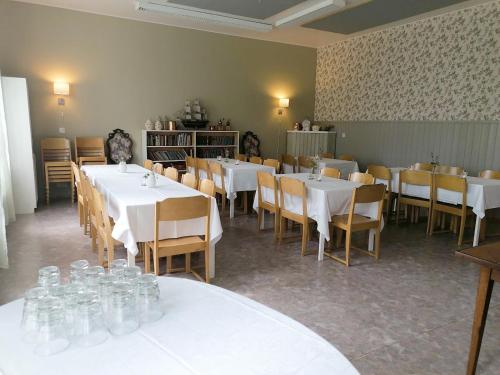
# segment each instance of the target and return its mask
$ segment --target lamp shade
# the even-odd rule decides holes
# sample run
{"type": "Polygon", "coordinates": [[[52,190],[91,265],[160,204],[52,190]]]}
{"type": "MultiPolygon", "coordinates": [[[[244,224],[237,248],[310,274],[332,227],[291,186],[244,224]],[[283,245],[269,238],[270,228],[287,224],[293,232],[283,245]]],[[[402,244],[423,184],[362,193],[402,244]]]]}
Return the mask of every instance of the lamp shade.
{"type": "Polygon", "coordinates": [[[282,108],[288,108],[289,106],[289,98],[280,98],[279,101],[279,107],[282,108]]]}
{"type": "Polygon", "coordinates": [[[62,82],[58,81],[60,82],[54,82],[54,94],[57,95],[69,95],[69,83],[67,82],[62,82]]]}

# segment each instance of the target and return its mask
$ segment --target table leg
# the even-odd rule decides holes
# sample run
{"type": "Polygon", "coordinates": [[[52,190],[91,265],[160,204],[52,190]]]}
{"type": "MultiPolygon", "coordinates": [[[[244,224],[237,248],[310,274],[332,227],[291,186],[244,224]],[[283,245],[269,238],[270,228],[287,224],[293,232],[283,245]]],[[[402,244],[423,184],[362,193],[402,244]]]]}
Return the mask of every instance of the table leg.
{"type": "Polygon", "coordinates": [[[479,355],[481,343],[487,316],[489,304],[494,282],[491,278],[492,269],[485,267],[481,267],[480,272],[479,283],[477,293],[476,302],[473,325],[471,339],[467,369],[467,375],[475,375],[479,355]]]}
{"type": "Polygon", "coordinates": [[[214,278],[215,276],[215,244],[210,244],[209,255],[209,276],[210,278],[214,278]]]}
{"type": "Polygon", "coordinates": [[[478,246],[480,234],[481,223],[481,219],[478,214],[477,216],[476,214],[476,219],[474,232],[473,247],[478,246]]]}
{"type": "Polygon", "coordinates": [[[375,250],[374,249],[374,240],[376,232],[374,229],[370,229],[369,232],[368,250],[371,251],[375,250]]]}
{"type": "Polygon", "coordinates": [[[263,230],[265,226],[265,217],[266,211],[263,209],[261,209],[261,214],[262,216],[260,225],[260,229],[263,230]]]}
{"type": "Polygon", "coordinates": [[[230,202],[230,219],[232,219],[234,218],[235,202],[235,197],[233,196],[229,198],[230,202]]]}
{"type": "Polygon", "coordinates": [[[318,257],[318,261],[323,261],[324,257],[325,238],[325,235],[321,233],[319,233],[319,238],[318,257]]]}
{"type": "Polygon", "coordinates": [[[131,252],[127,251],[127,255],[128,265],[129,267],[134,266],[135,266],[135,254],[134,256],[131,252]]]}

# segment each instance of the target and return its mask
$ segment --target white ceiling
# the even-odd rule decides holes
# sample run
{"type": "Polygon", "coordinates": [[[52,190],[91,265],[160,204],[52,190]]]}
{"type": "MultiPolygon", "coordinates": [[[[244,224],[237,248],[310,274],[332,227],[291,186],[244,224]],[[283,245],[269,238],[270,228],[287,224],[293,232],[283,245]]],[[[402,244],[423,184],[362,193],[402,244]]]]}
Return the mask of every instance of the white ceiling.
{"type": "MultiPolygon", "coordinates": [[[[241,28],[204,21],[197,19],[153,12],[141,12],[136,10],[134,0],[14,0],[22,2],[56,7],[103,15],[186,28],[276,42],[306,46],[315,48],[357,35],[432,16],[495,0],[471,0],[430,12],[349,35],[345,35],[302,27],[295,23],[275,28],[267,32],[254,31],[241,28]]],[[[306,0],[301,2],[292,0],[230,0],[232,6],[239,1],[243,4],[255,3],[266,8],[255,14],[265,15],[275,9],[285,9],[281,14],[286,14],[287,5],[298,6],[321,4],[321,0],[306,0]],[[275,3],[265,4],[266,1],[275,3]]],[[[335,9],[328,7],[318,12],[313,15],[317,18],[333,13],[335,9]]],[[[344,0],[348,8],[370,0],[344,0]]],[[[190,3],[216,2],[212,0],[194,1],[190,3]]],[[[178,1],[187,5],[190,1],[178,1]]],[[[275,20],[272,16],[265,20],[275,20]]],[[[305,17],[303,24],[309,19],[305,17]]]]}

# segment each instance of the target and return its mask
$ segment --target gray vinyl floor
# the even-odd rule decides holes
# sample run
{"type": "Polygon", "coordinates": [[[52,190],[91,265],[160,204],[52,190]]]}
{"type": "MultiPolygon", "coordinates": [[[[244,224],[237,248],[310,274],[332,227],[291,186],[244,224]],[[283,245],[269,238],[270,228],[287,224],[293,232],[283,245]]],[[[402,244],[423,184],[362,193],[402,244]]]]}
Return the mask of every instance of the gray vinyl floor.
{"type": "MultiPolygon", "coordinates": [[[[317,262],[315,255],[300,257],[300,240],[292,238],[280,246],[274,243],[272,230],[258,231],[256,216],[239,214],[233,221],[223,216],[224,233],[221,241],[217,244],[216,259],[217,273],[214,284],[244,295],[273,308],[299,321],[329,341],[353,362],[362,375],[438,374],[443,375],[465,374],[465,370],[478,276],[478,267],[455,257],[456,237],[447,232],[426,238],[424,223],[411,225],[387,224],[382,237],[382,258],[376,263],[372,258],[354,253],[353,266],[348,269],[328,258],[322,262],[317,262]]],[[[34,284],[38,267],[54,264],[67,269],[68,262],[84,258],[96,262],[97,258],[90,248],[90,240],[84,236],[78,224],[75,207],[64,203],[57,203],[48,208],[40,208],[35,215],[20,215],[15,223],[9,225],[7,232],[10,257],[10,270],[0,270],[0,305],[22,296],[24,290],[34,284]]],[[[495,288],[479,361],[478,374],[500,374],[500,293],[495,288]]],[[[357,240],[359,246],[365,246],[365,238],[360,236],[357,240]]],[[[318,248],[314,238],[309,245],[312,250],[318,248]]],[[[466,241],[471,242],[472,230],[468,229],[466,241]]],[[[118,256],[126,256],[123,248],[118,250],[118,256]]],[[[298,236],[298,232],[289,232],[288,236],[298,236]]]]}

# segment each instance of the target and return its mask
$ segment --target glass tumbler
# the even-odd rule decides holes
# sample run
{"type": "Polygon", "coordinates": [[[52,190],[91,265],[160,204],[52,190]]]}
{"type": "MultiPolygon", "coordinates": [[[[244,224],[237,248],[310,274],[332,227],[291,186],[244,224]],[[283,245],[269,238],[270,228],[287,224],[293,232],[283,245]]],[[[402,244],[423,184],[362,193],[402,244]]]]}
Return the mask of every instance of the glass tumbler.
{"type": "Polygon", "coordinates": [[[109,305],[108,323],[108,327],[112,334],[117,335],[129,334],[139,328],[139,320],[135,292],[135,286],[127,282],[121,281],[114,284],[109,305]]]}
{"type": "Polygon", "coordinates": [[[78,283],[74,283],[70,284],[65,284],[65,293],[63,299],[64,306],[65,310],[65,316],[67,336],[71,339],[75,333],[75,319],[77,311],[77,304],[79,296],[85,292],[86,288],[84,284],[78,283]]]}
{"type": "Polygon", "coordinates": [[[66,349],[69,345],[69,341],[67,338],[63,304],[61,299],[49,296],[39,300],[37,317],[38,321],[38,334],[35,349],[35,353],[42,356],[49,356],[60,352],[66,349]]]}
{"type": "Polygon", "coordinates": [[[137,299],[140,321],[142,323],[150,323],[159,320],[163,315],[163,311],[160,299],[160,292],[157,280],[155,274],[144,274],[138,279],[137,286],[137,299]]]}
{"type": "Polygon", "coordinates": [[[37,338],[38,330],[38,310],[39,302],[48,295],[48,289],[41,287],[35,287],[26,291],[25,296],[22,319],[21,324],[21,328],[23,332],[23,341],[30,343],[35,343],[37,338]]]}
{"type": "Polygon", "coordinates": [[[88,292],[80,294],[76,299],[76,311],[74,325],[74,331],[73,342],[80,346],[87,347],[97,345],[105,341],[108,337],[108,333],[107,331],[99,297],[97,293],[88,291],[88,292]]]}
{"type": "Polygon", "coordinates": [[[90,263],[86,260],[76,260],[70,264],[70,280],[72,283],[83,282],[83,276],[84,270],[88,268],[90,263]]]}
{"type": "Polygon", "coordinates": [[[122,277],[124,281],[126,281],[132,283],[136,283],[137,279],[141,276],[142,272],[140,267],[136,266],[131,266],[123,269],[122,277]]]}
{"type": "Polygon", "coordinates": [[[39,269],[38,274],[38,285],[42,287],[47,287],[47,288],[61,284],[60,283],[60,269],[56,266],[47,266],[39,269]]]}
{"type": "Polygon", "coordinates": [[[99,292],[99,279],[105,275],[105,271],[103,267],[101,266],[91,266],[84,270],[83,273],[84,283],[87,288],[87,290],[97,293],[99,292]]]}
{"type": "Polygon", "coordinates": [[[111,297],[114,285],[119,280],[117,276],[110,274],[106,274],[99,279],[99,295],[104,316],[106,321],[108,320],[109,306],[111,302],[111,297]]]}
{"type": "Polygon", "coordinates": [[[123,270],[128,267],[128,261],[125,259],[115,259],[110,263],[109,268],[109,273],[117,276],[120,277],[123,275],[123,270]]]}

